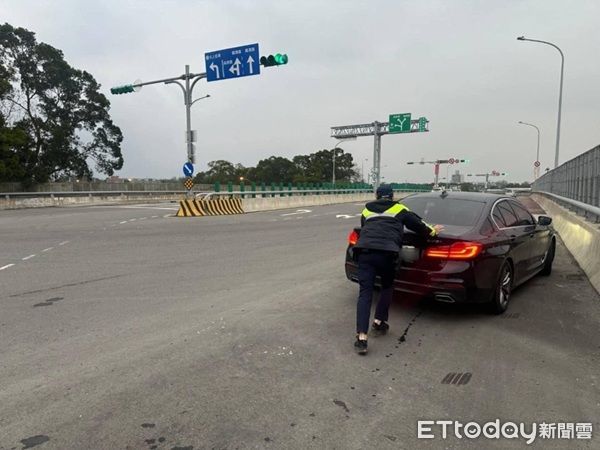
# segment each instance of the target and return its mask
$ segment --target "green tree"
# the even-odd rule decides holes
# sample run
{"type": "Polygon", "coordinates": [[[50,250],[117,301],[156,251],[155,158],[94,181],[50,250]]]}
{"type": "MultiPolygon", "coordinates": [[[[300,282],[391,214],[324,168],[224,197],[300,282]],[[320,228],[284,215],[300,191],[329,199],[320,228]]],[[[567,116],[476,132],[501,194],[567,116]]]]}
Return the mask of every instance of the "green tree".
{"type": "Polygon", "coordinates": [[[71,67],[65,60],[61,51],[47,44],[37,42],[34,33],[22,28],[16,28],[6,23],[0,27],[0,180],[10,181],[45,182],[70,175],[91,178],[92,174],[89,163],[95,164],[95,169],[110,176],[124,165],[120,147],[122,136],[120,129],[112,123],[108,112],[110,104],[106,97],[99,91],[100,86],[91,74],[71,67]],[[15,160],[23,170],[14,170],[15,160]]]}
{"type": "Polygon", "coordinates": [[[337,148],[333,150],[324,149],[308,155],[299,155],[294,157],[293,161],[297,169],[296,181],[305,182],[326,182],[331,181],[333,173],[333,162],[334,150],[336,153],[335,166],[336,176],[336,180],[340,182],[349,182],[358,178],[360,176],[355,169],[352,155],[348,153],[344,153],[343,149],[337,148]]]}
{"type": "Polygon", "coordinates": [[[297,172],[297,168],[295,164],[287,158],[275,156],[272,156],[267,159],[260,160],[256,167],[254,176],[258,179],[254,181],[276,182],[274,183],[288,182],[292,181],[297,172]]]}

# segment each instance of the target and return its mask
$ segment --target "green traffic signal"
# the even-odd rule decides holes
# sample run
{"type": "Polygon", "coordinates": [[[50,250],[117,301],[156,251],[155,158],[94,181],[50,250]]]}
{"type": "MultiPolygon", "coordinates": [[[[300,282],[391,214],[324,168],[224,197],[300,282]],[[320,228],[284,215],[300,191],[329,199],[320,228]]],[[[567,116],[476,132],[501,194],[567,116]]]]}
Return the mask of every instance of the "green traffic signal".
{"type": "Polygon", "coordinates": [[[132,85],[122,85],[124,86],[119,86],[111,88],[110,90],[112,94],[116,95],[130,93],[135,91],[134,86],[132,85]]]}
{"type": "Polygon", "coordinates": [[[283,65],[288,63],[288,58],[287,54],[278,54],[266,56],[262,56],[259,63],[265,67],[269,67],[283,65]]]}

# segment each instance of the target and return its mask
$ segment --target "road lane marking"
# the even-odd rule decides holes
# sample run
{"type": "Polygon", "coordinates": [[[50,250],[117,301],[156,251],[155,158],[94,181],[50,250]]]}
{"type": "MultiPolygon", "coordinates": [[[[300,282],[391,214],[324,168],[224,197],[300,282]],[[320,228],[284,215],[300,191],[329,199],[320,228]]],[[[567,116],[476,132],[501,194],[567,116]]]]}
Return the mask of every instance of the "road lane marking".
{"type": "Polygon", "coordinates": [[[141,217],[143,218],[139,218],[139,220],[145,220],[148,218],[146,217],[141,217]]]}
{"type": "Polygon", "coordinates": [[[128,221],[131,222],[138,220],[135,218],[131,219],[128,221]]]}
{"type": "Polygon", "coordinates": [[[302,209],[300,209],[295,212],[291,213],[281,214],[281,216],[288,216],[300,214],[304,214],[312,212],[312,210],[302,209]]]}
{"type": "Polygon", "coordinates": [[[121,221],[120,224],[124,224],[128,222],[126,221],[121,221]]]}
{"type": "Polygon", "coordinates": [[[155,215],[150,218],[157,218],[160,216],[155,215]]]}
{"type": "Polygon", "coordinates": [[[59,246],[62,246],[70,242],[68,241],[64,241],[60,243],[59,242],[59,246]]]}
{"type": "Polygon", "coordinates": [[[32,254],[32,255],[27,256],[21,259],[24,261],[28,260],[36,256],[36,254],[32,254]]]}
{"type": "Polygon", "coordinates": [[[16,264],[10,264],[6,265],[2,267],[0,267],[0,271],[3,270],[4,270],[11,267],[15,265],[16,264]]]}
{"type": "Polygon", "coordinates": [[[171,210],[178,211],[179,208],[173,207],[166,207],[144,206],[96,206],[96,208],[109,208],[130,209],[145,209],[166,210],[171,210]]]}
{"type": "Polygon", "coordinates": [[[55,248],[54,247],[50,247],[48,248],[47,248],[43,250],[42,251],[42,252],[46,252],[51,250],[55,248]]]}

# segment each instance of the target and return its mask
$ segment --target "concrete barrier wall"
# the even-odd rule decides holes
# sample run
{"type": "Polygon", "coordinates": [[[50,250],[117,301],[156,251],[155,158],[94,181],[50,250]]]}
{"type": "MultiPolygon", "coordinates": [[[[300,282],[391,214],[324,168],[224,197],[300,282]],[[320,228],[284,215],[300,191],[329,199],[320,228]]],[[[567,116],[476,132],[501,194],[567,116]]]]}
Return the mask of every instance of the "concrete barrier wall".
{"type": "MultiPolygon", "coordinates": [[[[182,195],[151,195],[104,196],[44,197],[23,198],[15,197],[0,197],[0,209],[13,209],[43,207],[50,207],[83,206],[136,203],[148,203],[166,201],[177,202],[182,199],[182,195]]],[[[251,212],[295,208],[351,202],[366,202],[374,199],[374,194],[370,193],[344,194],[300,195],[280,197],[246,198],[242,200],[244,212],[251,212]]],[[[397,199],[405,197],[408,193],[395,194],[397,199]]]]}
{"type": "Polygon", "coordinates": [[[39,197],[27,198],[9,197],[11,198],[0,197],[0,210],[5,209],[14,209],[27,208],[72,206],[120,204],[147,202],[148,203],[163,201],[179,201],[182,195],[156,195],[150,196],[146,195],[132,196],[85,196],[63,197],[39,197]]]}
{"type": "MultiPolygon", "coordinates": [[[[284,197],[260,198],[248,198],[242,200],[243,208],[245,212],[253,212],[282,209],[299,208],[313,206],[335,204],[351,202],[366,202],[374,199],[374,193],[349,194],[325,195],[315,195],[284,197]]],[[[400,199],[410,194],[408,193],[396,194],[395,198],[400,199]]]]}
{"type": "Polygon", "coordinates": [[[594,287],[600,294],[600,226],[587,221],[582,217],[567,209],[559,205],[544,195],[538,194],[531,195],[535,200],[546,212],[552,219],[554,228],[558,233],[568,249],[586,274],[594,287]]]}

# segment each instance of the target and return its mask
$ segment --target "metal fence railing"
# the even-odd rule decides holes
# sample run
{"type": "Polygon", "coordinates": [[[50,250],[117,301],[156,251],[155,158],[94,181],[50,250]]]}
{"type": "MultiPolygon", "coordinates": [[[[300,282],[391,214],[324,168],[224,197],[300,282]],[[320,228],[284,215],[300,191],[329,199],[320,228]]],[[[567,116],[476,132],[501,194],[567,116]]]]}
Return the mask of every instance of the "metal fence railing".
{"type": "Polygon", "coordinates": [[[564,163],[558,167],[548,172],[536,180],[531,188],[535,191],[551,193],[572,200],[596,207],[600,207],[600,145],[564,163]]]}
{"type": "Polygon", "coordinates": [[[53,198],[76,197],[111,197],[115,198],[133,196],[154,197],[184,194],[188,191],[179,190],[161,191],[72,191],[50,192],[0,192],[0,199],[3,198],[7,200],[14,199],[39,198],[53,198]]]}
{"type": "MultiPolygon", "coordinates": [[[[372,189],[319,189],[297,190],[291,190],[246,191],[241,191],[207,192],[195,193],[196,198],[207,200],[216,197],[239,198],[256,198],[279,197],[294,196],[317,195],[357,194],[364,193],[374,194],[372,189]]],[[[394,192],[424,192],[424,190],[412,189],[394,189],[394,192]]]]}

